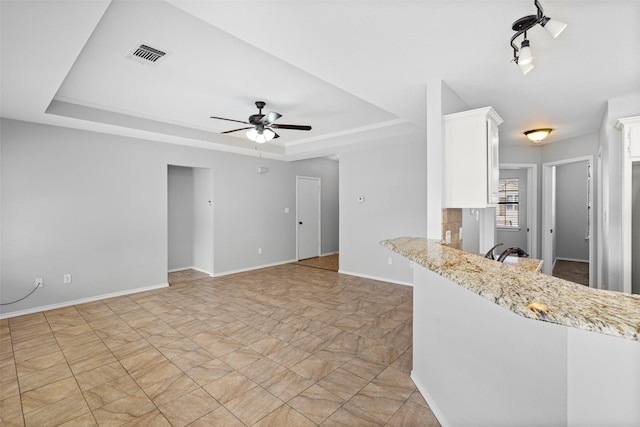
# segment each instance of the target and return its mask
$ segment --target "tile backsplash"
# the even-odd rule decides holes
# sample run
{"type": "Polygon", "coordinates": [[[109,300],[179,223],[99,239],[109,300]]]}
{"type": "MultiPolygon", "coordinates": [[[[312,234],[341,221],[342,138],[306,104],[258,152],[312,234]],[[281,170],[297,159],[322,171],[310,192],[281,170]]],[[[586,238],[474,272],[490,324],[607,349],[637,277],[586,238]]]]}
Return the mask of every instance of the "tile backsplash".
{"type": "Polygon", "coordinates": [[[446,239],[446,232],[450,230],[451,236],[451,243],[445,245],[451,247],[458,249],[462,249],[462,240],[460,234],[460,230],[462,227],[462,209],[458,208],[444,208],[442,211],[442,242],[444,243],[446,239]]]}

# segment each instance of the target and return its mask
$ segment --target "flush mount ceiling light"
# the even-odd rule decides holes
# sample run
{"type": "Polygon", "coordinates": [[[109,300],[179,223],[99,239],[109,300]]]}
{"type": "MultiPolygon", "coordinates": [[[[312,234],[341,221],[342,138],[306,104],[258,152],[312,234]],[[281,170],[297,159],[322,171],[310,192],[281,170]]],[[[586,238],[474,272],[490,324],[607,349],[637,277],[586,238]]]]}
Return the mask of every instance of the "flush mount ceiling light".
{"type": "Polygon", "coordinates": [[[538,144],[543,140],[551,133],[552,129],[550,128],[545,128],[541,129],[537,129],[525,131],[524,133],[534,144],[538,144]]]}
{"type": "Polygon", "coordinates": [[[539,24],[544,28],[555,38],[566,28],[567,24],[550,18],[544,15],[543,9],[538,0],[534,0],[534,4],[537,9],[537,14],[526,16],[517,20],[512,25],[512,29],[517,32],[511,39],[510,44],[514,52],[514,56],[513,60],[519,67],[522,73],[526,74],[533,69],[533,57],[529,41],[527,38],[527,31],[539,24]],[[521,35],[525,36],[519,48],[513,43],[521,35]]]}

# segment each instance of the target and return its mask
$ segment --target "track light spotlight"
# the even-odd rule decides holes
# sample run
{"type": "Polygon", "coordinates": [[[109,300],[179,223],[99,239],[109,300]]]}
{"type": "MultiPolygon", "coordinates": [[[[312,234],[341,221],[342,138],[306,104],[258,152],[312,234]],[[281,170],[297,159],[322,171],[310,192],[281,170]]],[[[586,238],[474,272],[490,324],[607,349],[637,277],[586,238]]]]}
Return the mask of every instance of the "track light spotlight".
{"type": "Polygon", "coordinates": [[[537,10],[537,14],[526,16],[517,20],[512,25],[512,29],[517,32],[511,39],[510,44],[513,49],[514,55],[513,61],[518,64],[523,74],[527,74],[533,67],[533,57],[531,52],[530,43],[527,37],[527,31],[537,24],[539,24],[555,38],[566,28],[567,24],[550,18],[544,15],[543,9],[538,0],[534,0],[534,4],[537,10]],[[521,35],[525,36],[519,49],[514,42],[521,35]]]}

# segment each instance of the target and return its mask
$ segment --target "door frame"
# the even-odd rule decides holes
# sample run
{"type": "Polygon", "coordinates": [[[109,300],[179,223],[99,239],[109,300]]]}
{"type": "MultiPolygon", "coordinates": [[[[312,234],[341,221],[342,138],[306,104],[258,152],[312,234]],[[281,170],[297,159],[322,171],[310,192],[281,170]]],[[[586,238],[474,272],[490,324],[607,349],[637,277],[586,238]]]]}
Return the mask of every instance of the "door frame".
{"type": "MultiPolygon", "coordinates": [[[[206,196],[209,207],[209,213],[207,221],[211,231],[206,244],[209,255],[208,265],[204,268],[196,266],[188,266],[190,268],[209,274],[209,276],[214,277],[215,271],[215,246],[214,242],[215,232],[215,212],[214,207],[215,193],[215,174],[213,168],[205,166],[196,166],[188,164],[171,163],[167,163],[166,172],[167,175],[165,180],[167,184],[166,192],[167,196],[167,213],[169,208],[168,191],[168,171],[170,166],[188,168],[192,170],[199,169],[207,172],[208,176],[207,180],[208,188],[207,194],[202,194],[199,196],[206,196]]],[[[166,220],[167,240],[167,254],[169,250],[168,233],[169,222],[168,224],[168,214],[166,220]]],[[[180,270],[171,270],[170,272],[180,270]]]]}
{"type": "Polygon", "coordinates": [[[589,286],[594,288],[596,267],[595,262],[595,249],[594,244],[595,240],[593,232],[593,186],[593,155],[579,157],[543,163],[542,166],[543,171],[542,206],[543,211],[542,216],[542,246],[543,272],[550,275],[552,274],[553,264],[552,254],[554,253],[553,240],[551,235],[553,231],[549,232],[553,219],[551,213],[555,211],[556,202],[555,197],[555,167],[573,163],[588,162],[588,166],[590,170],[592,182],[588,189],[588,196],[592,203],[590,215],[591,219],[588,230],[589,236],[589,286]]]}
{"type": "Polygon", "coordinates": [[[321,199],[322,185],[320,177],[305,176],[301,175],[296,175],[296,212],[295,219],[296,241],[296,260],[300,260],[299,253],[299,229],[298,225],[300,220],[299,215],[300,210],[299,207],[300,198],[299,194],[300,188],[299,183],[301,179],[309,180],[313,180],[317,181],[318,185],[318,191],[317,195],[318,199],[318,210],[317,214],[318,226],[318,253],[317,257],[321,255],[321,249],[322,245],[321,240],[321,223],[322,225],[321,216],[321,199]]]}
{"type": "Polygon", "coordinates": [[[527,251],[532,258],[538,258],[538,249],[537,245],[538,235],[538,211],[537,207],[538,179],[538,164],[524,163],[500,163],[498,169],[517,170],[525,169],[527,173],[527,226],[530,230],[527,234],[527,251]]]}

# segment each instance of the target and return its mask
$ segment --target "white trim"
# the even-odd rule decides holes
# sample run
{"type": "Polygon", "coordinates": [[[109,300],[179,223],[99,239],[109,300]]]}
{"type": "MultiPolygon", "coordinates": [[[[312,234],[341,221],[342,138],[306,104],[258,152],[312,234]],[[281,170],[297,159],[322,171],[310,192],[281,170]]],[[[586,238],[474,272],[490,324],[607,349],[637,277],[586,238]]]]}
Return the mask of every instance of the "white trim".
{"type": "MultiPolygon", "coordinates": [[[[594,160],[593,155],[587,155],[573,158],[549,162],[542,163],[543,173],[542,206],[543,208],[543,230],[548,229],[550,220],[549,215],[549,207],[552,203],[555,204],[555,200],[551,200],[549,197],[555,197],[555,188],[552,188],[552,184],[555,184],[555,179],[550,179],[550,173],[558,166],[575,163],[587,162],[590,168],[591,172],[592,185],[590,187],[589,199],[593,201],[594,181],[594,170],[593,166],[594,160]]],[[[594,245],[594,238],[589,238],[589,286],[593,288],[597,287],[595,283],[595,269],[596,265],[595,261],[596,251],[594,245]]],[[[541,237],[543,249],[551,245],[548,241],[549,237],[549,233],[544,232],[541,237]]],[[[589,225],[589,235],[593,237],[593,232],[594,214],[592,209],[591,215],[592,220],[589,225]]],[[[547,252],[552,251],[554,248],[547,248],[547,252]]],[[[546,274],[551,274],[553,268],[546,274]]],[[[555,266],[555,258],[552,266],[555,266]]],[[[541,259],[545,260],[544,255],[541,259]]]]}
{"type": "Polygon", "coordinates": [[[556,262],[559,261],[569,261],[574,262],[589,263],[589,260],[578,259],[562,257],[556,257],[556,262]]]}
{"type": "Polygon", "coordinates": [[[30,314],[52,310],[96,301],[143,292],[165,288],[169,287],[169,283],[162,283],[164,284],[155,285],[127,290],[78,299],[50,305],[38,307],[6,313],[0,313],[0,319],[15,317],[30,314]]]}
{"type": "Polygon", "coordinates": [[[324,256],[328,256],[332,255],[339,254],[339,251],[332,251],[334,252],[323,253],[320,255],[321,257],[324,256]]]}
{"type": "Polygon", "coordinates": [[[442,427],[446,427],[450,425],[443,412],[440,410],[433,397],[428,391],[425,385],[414,375],[414,371],[412,369],[410,376],[411,379],[420,393],[427,403],[429,407],[438,421],[442,427]]]}
{"type": "Polygon", "coordinates": [[[338,273],[353,276],[379,281],[395,284],[413,287],[413,283],[409,282],[399,281],[387,278],[383,278],[375,276],[367,275],[341,270],[339,270],[338,273]]]}
{"type": "Polygon", "coordinates": [[[233,270],[223,272],[214,274],[212,277],[219,277],[239,273],[251,271],[260,269],[265,268],[276,266],[297,262],[299,260],[293,259],[289,260],[255,266],[244,268],[233,270]]]}

